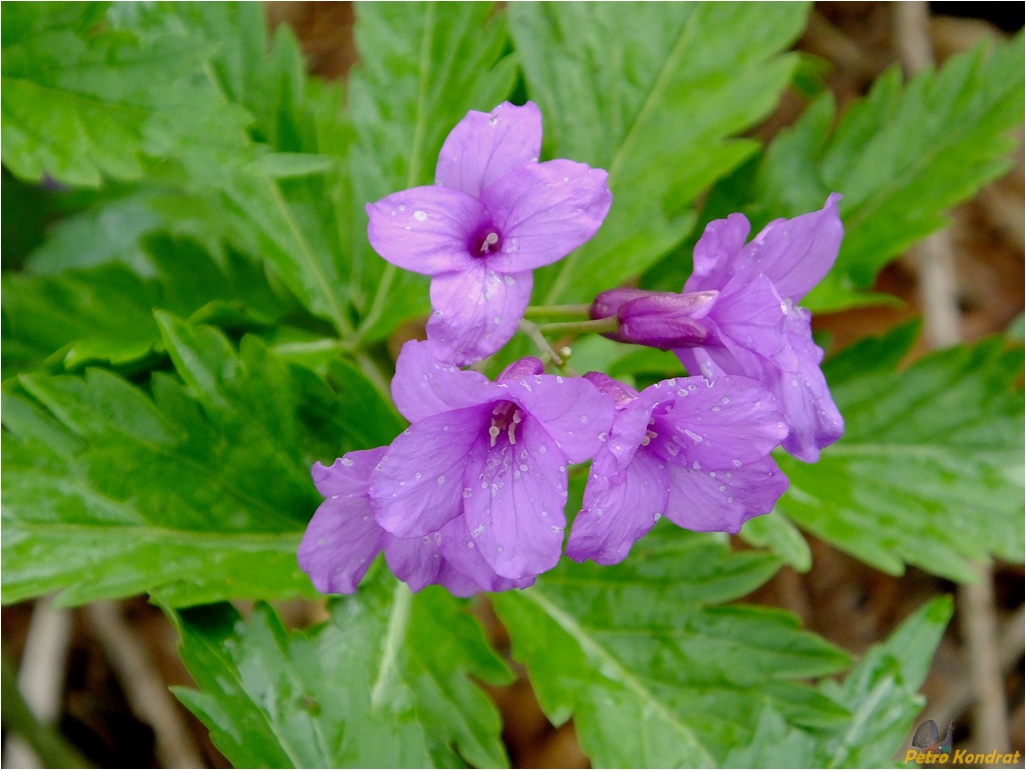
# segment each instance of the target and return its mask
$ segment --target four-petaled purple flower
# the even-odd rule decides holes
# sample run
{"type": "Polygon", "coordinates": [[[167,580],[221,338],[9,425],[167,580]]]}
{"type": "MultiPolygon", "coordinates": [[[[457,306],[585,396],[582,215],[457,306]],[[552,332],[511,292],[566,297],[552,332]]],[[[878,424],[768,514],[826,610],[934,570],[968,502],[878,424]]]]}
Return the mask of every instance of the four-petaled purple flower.
{"type": "Polygon", "coordinates": [[[594,318],[617,314],[622,323],[616,339],[673,349],[690,373],[716,378],[725,375],[743,375],[760,381],[773,391],[783,410],[789,431],[782,447],[807,463],[817,461],[821,449],[837,440],[843,433],[843,420],[833,402],[819,365],[824,353],[812,340],[809,311],[796,305],[827,272],[836,259],[844,232],[836,209],[840,195],[830,195],[823,209],[791,219],[771,222],[749,244],[744,244],[751,226],[741,213],[710,223],[694,249],[694,269],[681,294],[623,289],[608,291],[595,300],[592,311],[594,318]]]}
{"type": "MultiPolygon", "coordinates": [[[[407,341],[399,357],[392,385],[393,401],[412,424],[387,448],[370,476],[370,498],[378,524],[400,539],[430,536],[454,522],[464,525],[466,537],[441,538],[438,546],[441,557],[461,569],[461,553],[476,549],[496,575],[515,581],[532,578],[556,565],[562,549],[567,493],[567,464],[589,460],[608,435],[613,419],[613,400],[585,379],[543,375],[541,361],[529,357],[512,364],[493,382],[475,371],[464,371],[437,361],[427,342],[407,341]]],[[[468,575],[478,583],[484,582],[477,573],[468,575]]]]}
{"type": "Polygon", "coordinates": [[[505,102],[489,114],[472,111],[452,130],[442,147],[436,167],[436,185],[397,192],[367,207],[369,217],[368,238],[379,255],[401,268],[432,276],[430,294],[433,312],[426,329],[438,359],[460,365],[470,364],[499,350],[512,337],[528,303],[533,285],[532,270],[559,260],[595,235],[612,204],[605,171],[567,160],[537,161],[541,146],[541,113],[532,102],[520,107],[505,102]]]}
{"type": "Polygon", "coordinates": [[[465,548],[446,548],[446,556],[442,555],[442,544],[465,543],[470,536],[462,519],[455,519],[434,532],[419,537],[399,538],[386,531],[377,523],[369,495],[370,477],[386,451],[385,446],[377,449],[350,452],[329,467],[316,463],[312,470],[314,482],[325,499],[309,524],[298,551],[298,564],[310,577],[315,587],[323,593],[352,593],[378,554],[384,550],[386,561],[392,572],[417,592],[428,584],[440,584],[457,596],[469,596],[479,591],[501,591],[516,587],[525,587],[533,583],[533,577],[515,581],[500,577],[492,570],[478,551],[465,548]]]}
{"type": "Polygon", "coordinates": [[[663,515],[681,527],[697,531],[737,532],[747,519],[770,511],[789,483],[768,453],[788,434],[774,395],[751,379],[726,375],[711,381],[699,376],[665,380],[639,392],[600,373],[592,372],[584,376],[616,400],[616,416],[611,434],[594,459],[584,496],[583,508],[574,521],[566,553],[576,561],[593,560],[601,564],[616,564],[625,558],[634,542],[646,534],[663,515]]]}

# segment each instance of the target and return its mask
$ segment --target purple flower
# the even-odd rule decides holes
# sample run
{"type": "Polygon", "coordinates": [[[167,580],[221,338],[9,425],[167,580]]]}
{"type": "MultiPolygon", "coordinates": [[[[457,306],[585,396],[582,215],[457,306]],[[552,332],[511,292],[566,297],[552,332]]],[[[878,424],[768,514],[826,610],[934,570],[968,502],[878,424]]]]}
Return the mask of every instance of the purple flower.
{"type": "Polygon", "coordinates": [[[458,553],[476,550],[496,574],[515,581],[533,577],[555,566],[562,550],[567,492],[567,464],[586,461],[598,450],[610,429],[613,416],[613,401],[585,379],[543,375],[539,360],[526,357],[507,368],[494,383],[477,372],[460,370],[437,361],[426,342],[406,342],[398,360],[391,391],[398,408],[413,424],[388,447],[370,478],[370,496],[379,525],[401,538],[427,537],[449,525],[466,527],[467,538],[442,539],[438,546],[442,557],[458,564],[458,553]]]}
{"type": "Polygon", "coordinates": [[[618,289],[600,295],[593,306],[593,316],[618,314],[621,324],[616,339],[673,349],[689,371],[712,378],[724,375],[742,375],[759,380],[773,391],[783,410],[790,431],[783,443],[784,450],[809,463],[817,460],[821,449],[837,440],[843,433],[843,419],[833,402],[819,365],[824,353],[811,339],[811,313],[796,305],[829,270],[836,258],[844,232],[837,211],[838,194],[831,194],[822,210],[767,225],[749,244],[744,244],[751,226],[742,214],[709,223],[694,251],[694,271],[681,294],[618,289]]]}
{"type": "Polygon", "coordinates": [[[541,146],[541,113],[532,102],[520,107],[504,102],[490,114],[472,111],[451,131],[439,154],[434,187],[418,187],[396,193],[366,207],[369,217],[368,238],[380,256],[399,267],[432,276],[430,291],[433,313],[426,328],[437,358],[463,366],[493,354],[513,336],[530,298],[533,282],[532,270],[561,259],[594,235],[612,204],[605,171],[567,160],[537,161],[541,146]]]}
{"type": "Polygon", "coordinates": [[[313,517],[302,540],[298,553],[299,565],[321,593],[352,593],[378,554],[384,551],[387,563],[394,574],[417,591],[430,584],[441,584],[456,596],[468,596],[481,590],[498,591],[530,585],[534,579],[514,581],[497,576],[478,552],[471,549],[448,548],[451,557],[442,556],[442,544],[466,541],[469,536],[464,521],[457,519],[443,526],[440,530],[421,537],[399,538],[382,529],[375,519],[368,491],[370,476],[387,449],[383,448],[351,452],[328,467],[316,463],[312,470],[315,483],[325,499],[313,517]]]}
{"type": "Polygon", "coordinates": [[[640,392],[594,371],[584,376],[616,399],[616,415],[610,437],[594,459],[581,510],[574,522],[566,553],[579,562],[590,558],[603,565],[623,561],[634,542],[646,534],[663,515],[681,527],[697,531],[737,532],[747,519],[770,511],[789,483],[768,454],[788,433],[773,394],[748,377],[723,376],[713,380],[697,377],[669,379],[640,392]]]}

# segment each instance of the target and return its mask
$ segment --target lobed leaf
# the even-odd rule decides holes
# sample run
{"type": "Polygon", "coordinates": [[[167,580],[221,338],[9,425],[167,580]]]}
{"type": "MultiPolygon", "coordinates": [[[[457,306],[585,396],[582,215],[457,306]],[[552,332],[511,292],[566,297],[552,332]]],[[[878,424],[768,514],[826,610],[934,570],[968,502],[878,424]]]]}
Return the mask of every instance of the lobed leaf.
{"type": "Polygon", "coordinates": [[[348,116],[357,139],[349,159],[349,185],[345,193],[350,216],[345,225],[353,267],[351,280],[354,303],[361,317],[360,338],[374,340],[387,336],[403,319],[428,314],[427,279],[389,266],[368,246],[365,205],[401,189],[432,183],[437,155],[446,136],[470,109],[489,111],[508,97],[516,75],[513,59],[505,53],[509,43],[505,14],[490,3],[441,4],[433,2],[357,3],[354,36],[361,58],[349,77],[348,116]]]}
{"type": "Polygon", "coordinates": [[[793,615],[752,606],[710,606],[749,593],[775,572],[781,562],[765,552],[731,553],[721,538],[659,527],[637,544],[629,560],[612,568],[563,563],[531,589],[494,595],[495,608],[509,630],[515,657],[526,664],[543,710],[555,725],[573,716],[582,746],[595,766],[689,767],[720,763],[730,746],[745,742],[752,732],[762,698],[769,698],[792,725],[832,725],[846,718],[847,712],[799,681],[840,671],[847,665],[847,656],[816,636],[799,630],[793,615]]]}
{"type": "Polygon", "coordinates": [[[693,200],[702,190],[758,149],[754,140],[732,138],[772,111],[797,62],[793,55],[780,55],[801,32],[807,11],[806,4],[759,5],[739,3],[643,3],[524,3],[510,5],[510,25],[531,98],[539,104],[545,117],[545,153],[551,157],[565,157],[607,170],[614,199],[612,210],[595,238],[561,263],[536,275],[535,300],[543,305],[563,301],[590,301],[599,291],[613,287],[645,270],[683,239],[694,225],[693,200]]]}
{"type": "MultiPolygon", "coordinates": [[[[880,302],[878,296],[864,294],[881,268],[918,240],[948,224],[947,211],[1008,169],[1014,140],[1009,131],[1022,123],[1024,82],[1023,39],[1021,32],[1014,40],[953,56],[937,70],[925,70],[905,84],[897,67],[877,79],[867,97],[852,104],[838,121],[832,94],[818,96],[794,126],[779,133],[759,162],[750,164],[714,191],[702,218],[711,220],[742,209],[752,220],[754,233],[771,219],[796,216],[821,207],[830,191],[844,194],[839,208],[846,232],[836,266],[803,302],[811,310],[824,312],[880,302]]],[[[676,290],[684,283],[686,265],[682,263],[672,278],[660,275],[661,286],[676,290]]]]}
{"type": "Polygon", "coordinates": [[[342,399],[311,371],[284,362],[253,337],[244,338],[238,354],[221,333],[158,313],[161,335],[181,380],[160,372],[152,375],[149,395],[109,372],[88,368],[84,377],[24,375],[6,385],[4,394],[3,555],[3,601],[11,602],[57,590],[66,605],[153,590],[169,604],[192,604],[236,597],[266,598],[314,593],[295,561],[295,552],[308,519],[320,501],[308,474],[313,460],[329,462],[349,448],[365,448],[363,441],[381,436],[375,430],[393,431],[397,418],[355,368],[346,375],[361,398],[359,413],[342,412],[344,403],[354,404],[351,393],[342,399]]]}
{"type": "Polygon", "coordinates": [[[884,571],[900,575],[906,562],[955,580],[975,580],[969,561],[995,556],[1017,562],[1023,561],[1023,402],[1021,386],[1022,350],[999,337],[934,353],[905,370],[894,372],[893,367],[909,348],[911,327],[904,327],[882,338],[860,342],[827,363],[825,369],[835,401],[846,420],[846,435],[810,466],[781,455],[780,462],[792,485],[778,505],[778,510],[807,530],[884,571]]]}
{"type": "Polygon", "coordinates": [[[182,636],[181,653],[200,690],[176,689],[176,696],[210,728],[214,744],[238,767],[402,767],[509,766],[500,739],[500,720],[494,706],[469,676],[497,685],[509,681],[509,671],[489,648],[478,625],[466,614],[465,603],[434,587],[415,595],[380,571],[364,582],[358,594],[331,602],[329,622],[308,631],[288,634],[271,608],[260,604],[247,622],[228,604],[187,609],[175,616],[182,636]]]}

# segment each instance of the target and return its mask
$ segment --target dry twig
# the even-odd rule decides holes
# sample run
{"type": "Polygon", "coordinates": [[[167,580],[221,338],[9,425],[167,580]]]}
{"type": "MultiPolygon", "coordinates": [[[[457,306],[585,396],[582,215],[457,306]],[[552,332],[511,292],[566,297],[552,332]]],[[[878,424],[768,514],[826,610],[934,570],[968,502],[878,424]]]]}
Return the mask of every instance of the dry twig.
{"type": "Polygon", "coordinates": [[[115,604],[111,602],[98,602],[88,606],[86,610],[97,639],[104,650],[135,715],[153,728],[156,738],[156,753],[163,767],[191,768],[206,766],[179,714],[178,708],[143,644],[138,640],[115,604]]]}

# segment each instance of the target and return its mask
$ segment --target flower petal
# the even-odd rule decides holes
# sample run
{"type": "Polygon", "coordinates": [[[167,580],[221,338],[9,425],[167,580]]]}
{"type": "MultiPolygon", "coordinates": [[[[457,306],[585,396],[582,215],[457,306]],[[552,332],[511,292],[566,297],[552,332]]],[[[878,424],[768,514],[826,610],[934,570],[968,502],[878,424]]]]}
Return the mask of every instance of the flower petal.
{"type": "Polygon", "coordinates": [[[490,113],[471,111],[455,126],[446,139],[439,154],[435,175],[436,184],[456,189],[476,198],[480,198],[481,192],[493,182],[520,167],[536,161],[540,154],[542,139],[542,117],[539,108],[531,101],[520,107],[504,101],[490,113]]]}
{"type": "Polygon", "coordinates": [[[763,356],[772,356],[784,347],[783,321],[787,308],[771,282],[764,274],[751,278],[737,276],[730,281],[716,299],[708,317],[714,322],[721,342],[728,343],[722,338],[727,337],[736,345],[750,349],[763,356]]]}
{"type": "Polygon", "coordinates": [[[738,269],[737,261],[750,230],[750,224],[744,214],[734,213],[725,219],[710,221],[694,249],[693,256],[694,268],[684,287],[685,292],[723,289],[738,269]]]}
{"type": "Polygon", "coordinates": [[[782,447],[794,456],[806,462],[817,462],[821,449],[840,439],[844,429],[844,421],[832,399],[829,389],[819,364],[824,352],[813,342],[810,325],[811,314],[803,308],[795,308],[789,313],[786,325],[788,342],[793,362],[789,369],[780,368],[776,373],[776,391],[783,407],[790,431],[782,447]]]}
{"type": "Polygon", "coordinates": [[[772,280],[780,296],[797,304],[826,274],[836,261],[843,236],[843,226],[839,217],[837,203],[842,197],[834,192],[828,198],[823,208],[791,219],[780,219],[770,223],[745,247],[741,256],[744,271],[749,274],[762,273],[772,280]]]}
{"type": "Polygon", "coordinates": [[[728,471],[711,471],[669,466],[670,488],[666,516],[681,527],[700,532],[714,531],[736,533],[747,519],[769,512],[788,486],[787,477],[781,472],[772,458],[767,457],[756,462],[728,471]]]}
{"type": "Polygon", "coordinates": [[[502,273],[533,269],[557,261],[591,238],[598,230],[610,208],[612,196],[608,188],[606,172],[580,163],[560,159],[524,166],[502,177],[486,188],[481,197],[501,235],[500,251],[486,257],[490,267],[502,273]]]}
{"type": "Polygon", "coordinates": [[[633,544],[650,531],[667,507],[669,481],[667,468],[659,458],[643,449],[633,455],[633,459],[621,473],[617,473],[610,453],[604,453],[595,461],[584,495],[584,507],[575,520],[567,546],[567,555],[579,562],[589,559],[604,565],[616,564],[626,558],[633,544]]]}
{"type": "Polygon", "coordinates": [[[501,274],[491,269],[481,260],[462,272],[439,275],[432,278],[430,292],[433,313],[427,324],[427,334],[437,358],[459,365],[471,364],[492,354],[505,345],[514,335],[529,301],[533,284],[532,272],[501,274]]]}
{"type": "Polygon", "coordinates": [[[398,537],[424,536],[437,531],[461,511],[464,469],[467,456],[472,447],[483,442],[487,447],[488,406],[467,408],[430,416],[413,424],[393,441],[371,476],[370,495],[375,505],[378,524],[398,537]]]}
{"type": "Polygon", "coordinates": [[[412,423],[429,416],[496,400],[504,396],[504,392],[479,372],[461,370],[450,364],[443,363],[435,357],[431,344],[425,341],[411,340],[404,344],[396,364],[396,373],[391,384],[392,397],[400,412],[412,423]]]}
{"type": "Polygon", "coordinates": [[[672,408],[664,414],[658,414],[652,427],[657,436],[650,446],[669,462],[690,466],[696,462],[704,469],[729,469],[756,461],[768,455],[789,434],[778,403],[772,392],[748,377],[723,376],[710,381],[702,377],[677,378],[672,387],[676,387],[672,408]]]}
{"type": "Polygon", "coordinates": [[[373,248],[383,258],[399,267],[418,273],[430,275],[465,269],[475,261],[469,250],[470,241],[479,227],[488,220],[488,213],[478,200],[460,191],[442,187],[417,187],[392,194],[366,207],[369,218],[368,237],[373,248]]]}
{"type": "Polygon", "coordinates": [[[474,592],[481,590],[495,592],[527,587],[534,582],[534,576],[528,576],[519,580],[512,580],[498,575],[485,559],[477,545],[476,538],[472,536],[464,517],[460,516],[447,524],[443,529],[443,539],[440,548],[443,557],[454,573],[462,576],[476,587],[474,592]]]}
{"type": "Polygon", "coordinates": [[[442,537],[440,533],[435,532],[418,537],[401,538],[389,535],[384,545],[385,556],[389,567],[393,574],[408,585],[412,591],[416,592],[428,585],[437,583],[443,564],[441,555],[438,548],[442,537]]]}
{"type": "Polygon", "coordinates": [[[467,524],[480,552],[498,575],[516,580],[540,574],[557,565],[562,547],[565,513],[567,472],[556,449],[543,450],[551,440],[536,419],[528,415],[520,425],[520,437],[516,444],[501,442],[494,447],[476,443],[468,460],[466,482],[469,493],[464,502],[467,524]]]}
{"type": "Polygon", "coordinates": [[[316,463],[312,471],[318,488],[327,498],[318,508],[309,524],[299,547],[297,557],[300,568],[309,576],[317,590],[323,593],[352,593],[382,548],[386,534],[375,521],[368,496],[368,478],[375,464],[385,452],[383,448],[349,453],[329,467],[316,463]]]}
{"type": "Polygon", "coordinates": [[[518,380],[508,380],[501,383],[511,398],[519,403],[538,423],[542,430],[538,440],[548,445],[550,441],[556,446],[547,446],[572,462],[583,462],[594,456],[611,429],[614,411],[614,402],[612,397],[599,391],[593,384],[584,378],[549,375],[536,375],[518,380]]]}

